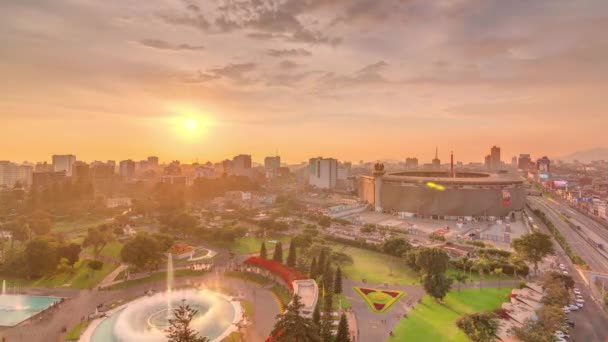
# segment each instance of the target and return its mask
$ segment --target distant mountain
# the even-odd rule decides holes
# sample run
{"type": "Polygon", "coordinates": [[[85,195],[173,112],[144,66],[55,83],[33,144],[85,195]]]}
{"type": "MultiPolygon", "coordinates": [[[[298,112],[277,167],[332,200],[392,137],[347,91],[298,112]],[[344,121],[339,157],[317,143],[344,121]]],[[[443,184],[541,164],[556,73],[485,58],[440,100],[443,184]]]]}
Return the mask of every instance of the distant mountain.
{"type": "Polygon", "coordinates": [[[555,159],[567,161],[571,161],[576,160],[587,163],[596,160],[608,160],[608,148],[603,148],[597,147],[599,148],[594,148],[585,150],[577,151],[568,155],[561,157],[555,159]]]}

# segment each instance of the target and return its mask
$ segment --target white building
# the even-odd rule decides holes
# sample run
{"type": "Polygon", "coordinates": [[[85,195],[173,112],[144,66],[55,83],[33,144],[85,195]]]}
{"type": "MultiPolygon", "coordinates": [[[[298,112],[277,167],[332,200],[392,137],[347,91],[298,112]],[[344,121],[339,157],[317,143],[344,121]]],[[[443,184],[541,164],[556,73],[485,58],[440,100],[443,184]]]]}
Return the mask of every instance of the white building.
{"type": "Polygon", "coordinates": [[[243,176],[251,176],[251,170],[252,164],[251,155],[247,155],[241,154],[242,155],[235,156],[232,161],[231,170],[234,175],[243,176]]]}
{"type": "Polygon", "coordinates": [[[336,159],[330,158],[324,158],[321,157],[317,158],[313,158],[309,160],[309,185],[322,189],[331,189],[335,188],[338,176],[338,163],[336,159]]]}
{"type": "Polygon", "coordinates": [[[70,154],[68,155],[53,155],[52,158],[53,170],[56,172],[65,171],[67,176],[72,176],[73,166],[76,161],[76,156],[70,154]]]}
{"type": "Polygon", "coordinates": [[[312,279],[308,279],[304,280],[297,280],[292,282],[293,289],[295,294],[296,294],[301,298],[301,302],[304,306],[301,310],[300,315],[303,317],[312,318],[314,310],[316,306],[318,300],[319,294],[319,290],[316,281],[312,279]]]}

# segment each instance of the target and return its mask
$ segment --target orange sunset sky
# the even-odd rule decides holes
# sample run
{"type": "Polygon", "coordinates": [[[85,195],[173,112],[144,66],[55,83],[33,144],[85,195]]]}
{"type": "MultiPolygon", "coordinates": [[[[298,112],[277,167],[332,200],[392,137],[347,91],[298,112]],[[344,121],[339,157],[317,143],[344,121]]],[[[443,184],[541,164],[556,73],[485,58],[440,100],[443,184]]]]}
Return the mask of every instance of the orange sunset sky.
{"type": "Polygon", "coordinates": [[[82,160],[139,159],[155,154],[163,160],[216,161],[241,153],[251,154],[256,162],[278,150],[284,161],[297,162],[319,155],[354,161],[413,156],[429,162],[437,145],[445,162],[453,149],[459,161],[481,161],[494,143],[502,147],[504,161],[520,153],[561,156],[577,150],[608,145],[608,0],[436,0],[259,0],[185,1],[7,0],[0,3],[0,160],[33,161],[49,160],[51,154],[72,153],[82,160]]]}

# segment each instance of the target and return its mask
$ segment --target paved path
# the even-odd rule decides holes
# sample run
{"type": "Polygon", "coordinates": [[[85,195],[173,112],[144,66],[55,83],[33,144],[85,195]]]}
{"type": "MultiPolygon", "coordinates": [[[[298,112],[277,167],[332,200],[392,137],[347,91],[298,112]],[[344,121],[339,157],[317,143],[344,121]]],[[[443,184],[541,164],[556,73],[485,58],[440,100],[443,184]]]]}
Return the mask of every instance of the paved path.
{"type": "Polygon", "coordinates": [[[128,266],[124,264],[121,264],[120,266],[115,269],[110,273],[99,283],[98,287],[101,288],[105,288],[121,281],[114,281],[114,280],[118,275],[119,273],[128,268],[128,266]]]}

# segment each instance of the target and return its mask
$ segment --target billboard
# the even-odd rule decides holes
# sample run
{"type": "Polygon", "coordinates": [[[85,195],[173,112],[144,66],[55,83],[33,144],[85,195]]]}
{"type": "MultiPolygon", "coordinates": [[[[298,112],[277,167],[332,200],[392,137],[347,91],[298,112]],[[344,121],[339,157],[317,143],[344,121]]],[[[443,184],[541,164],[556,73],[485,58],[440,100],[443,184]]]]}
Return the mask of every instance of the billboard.
{"type": "Polygon", "coordinates": [[[502,202],[503,206],[510,206],[511,204],[511,195],[509,191],[507,190],[502,190],[502,202]]]}
{"type": "Polygon", "coordinates": [[[555,180],[553,183],[554,187],[557,188],[564,188],[568,186],[568,182],[563,180],[555,180]]]}
{"type": "Polygon", "coordinates": [[[539,173],[539,178],[542,179],[548,179],[549,177],[549,175],[545,173],[541,173],[540,175],[539,173]]]}

